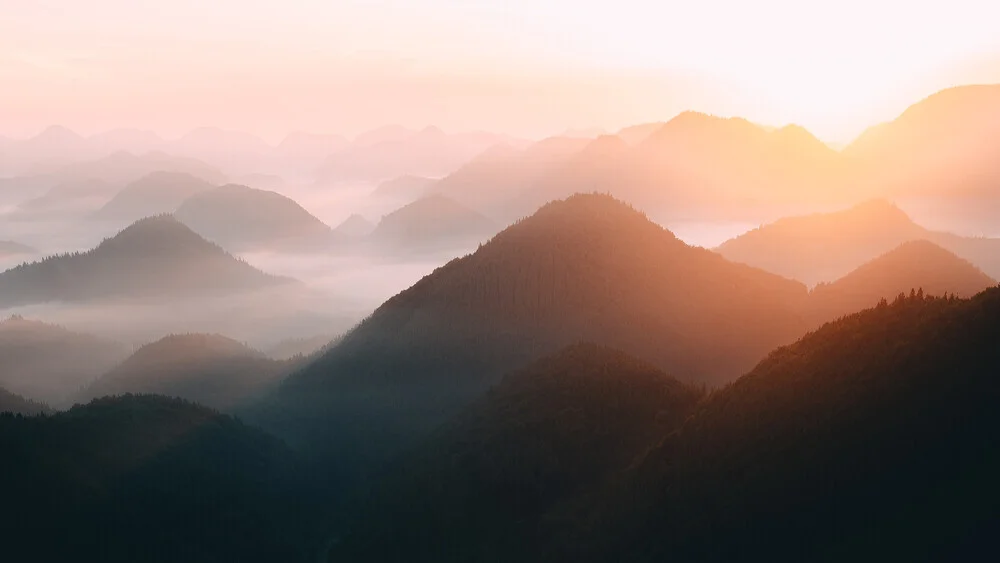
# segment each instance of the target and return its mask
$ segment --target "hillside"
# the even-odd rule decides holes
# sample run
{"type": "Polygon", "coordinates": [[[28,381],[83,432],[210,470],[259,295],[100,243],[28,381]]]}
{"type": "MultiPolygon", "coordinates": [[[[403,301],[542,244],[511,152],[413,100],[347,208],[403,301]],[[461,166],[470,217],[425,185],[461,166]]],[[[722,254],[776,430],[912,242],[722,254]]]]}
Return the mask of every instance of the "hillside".
{"type": "Polygon", "coordinates": [[[996,286],[997,282],[971,264],[939,246],[927,241],[910,241],[883,255],[863,265],[846,276],[829,284],[820,284],[811,292],[812,309],[819,318],[826,320],[874,306],[882,299],[892,300],[901,293],[909,294],[910,290],[919,289],[922,294],[930,296],[953,296],[968,298],[988,288],[996,286]]]}
{"type": "MultiPolygon", "coordinates": [[[[375,504],[331,555],[330,561],[637,561],[953,561],[988,551],[999,528],[993,512],[1000,495],[994,481],[1000,462],[994,431],[1000,421],[995,405],[1000,396],[1000,289],[992,289],[969,300],[906,298],[834,322],[773,353],[742,378],[704,397],[680,422],[650,433],[636,461],[560,503],[526,503],[515,524],[502,513],[503,526],[477,515],[478,503],[518,506],[518,499],[532,500],[531,489],[505,471],[505,453],[544,447],[548,428],[538,425],[539,441],[531,431],[532,409],[518,406],[538,404],[549,417],[572,419],[573,411],[557,401],[576,389],[569,385],[529,388],[507,404],[510,421],[525,432],[505,433],[504,426],[467,424],[451,460],[438,454],[432,443],[419,451],[434,455],[438,463],[416,468],[415,488],[379,490],[399,497],[400,504],[375,504]],[[430,498],[420,487],[445,482],[446,486],[429,510],[400,511],[409,498],[430,498]],[[460,464],[467,459],[484,461],[482,471],[460,464]]],[[[588,419],[568,441],[597,446],[614,435],[614,429],[588,419]]],[[[611,458],[596,446],[593,455],[580,456],[572,468],[581,473],[598,469],[611,458]]],[[[593,398],[611,414],[623,400],[611,393],[603,403],[593,398]]],[[[514,467],[532,475],[531,455],[514,467]]],[[[564,467],[554,453],[545,469],[564,467]]],[[[396,469],[404,473],[412,458],[403,460],[396,469]]],[[[484,417],[492,412],[488,406],[478,407],[484,417]]]]}
{"type": "Polygon", "coordinates": [[[393,179],[382,182],[377,187],[372,193],[372,197],[401,200],[402,201],[411,202],[425,196],[429,188],[437,179],[411,175],[405,175],[393,179]]]}
{"type": "Polygon", "coordinates": [[[359,214],[352,214],[333,229],[334,232],[347,238],[358,239],[362,238],[370,234],[376,226],[359,214]]]}
{"type": "Polygon", "coordinates": [[[491,221],[482,215],[444,196],[434,195],[422,198],[399,209],[383,217],[368,237],[369,241],[387,249],[404,252],[463,247],[482,242],[497,231],[498,227],[491,221]]]}
{"type": "Polygon", "coordinates": [[[211,189],[214,185],[189,174],[169,172],[154,172],[129,184],[93,214],[96,219],[127,221],[135,221],[143,217],[173,212],[188,198],[198,193],[211,189]]]}
{"type": "Polygon", "coordinates": [[[280,441],[224,415],[180,400],[149,396],[129,396],[98,400],[49,417],[21,418],[0,415],[0,451],[19,462],[0,465],[0,478],[5,483],[18,483],[5,494],[5,510],[16,518],[4,518],[5,554],[15,560],[170,561],[312,561],[310,520],[316,512],[298,479],[297,461],[280,441]]]}
{"type": "Polygon", "coordinates": [[[117,189],[114,185],[97,179],[86,179],[62,182],[52,187],[40,196],[21,202],[16,210],[19,215],[44,216],[50,217],[57,214],[82,215],[92,212],[99,208],[111,198],[117,189]]]}
{"type": "Polygon", "coordinates": [[[220,335],[200,334],[170,335],[140,348],[123,362],[96,380],[80,393],[79,400],[83,402],[102,396],[127,394],[154,394],[181,398],[219,410],[229,411],[254,399],[278,382],[293,366],[289,363],[272,360],[238,342],[220,335]]]}
{"type": "Polygon", "coordinates": [[[571,346],[505,377],[494,389],[440,429],[414,453],[399,461],[366,505],[367,526],[354,529],[344,551],[335,551],[333,558],[379,560],[480,560],[499,538],[530,537],[539,523],[538,517],[565,501],[591,492],[610,477],[625,469],[657,439],[681,423],[702,395],[656,369],[615,350],[591,344],[571,346]],[[418,513],[424,515],[418,519],[407,516],[418,513]]]}
{"type": "Polygon", "coordinates": [[[290,280],[268,275],[233,257],[217,246],[205,240],[170,216],[157,216],[139,220],[87,252],[47,257],[40,261],[21,265],[0,274],[0,308],[55,301],[80,301],[98,299],[168,297],[179,297],[216,292],[230,292],[276,285],[290,280]]]}
{"type": "Polygon", "coordinates": [[[421,433],[480,394],[504,373],[576,342],[589,341],[616,347],[664,370],[683,381],[722,382],[741,374],[775,346],[792,340],[805,329],[800,312],[807,298],[805,286],[749,267],[732,264],[706,249],[689,247],[630,207],[604,195],[578,195],[542,207],[535,215],[507,228],[472,254],[448,263],[387,302],[309,367],[287,379],[264,410],[283,413],[281,421],[271,421],[295,441],[323,440],[317,446],[336,449],[342,439],[344,451],[392,448],[421,433]],[[337,420],[320,423],[327,416],[337,420]]]}
{"type": "Polygon", "coordinates": [[[1000,276],[1000,239],[970,238],[928,230],[916,224],[899,208],[885,200],[872,200],[842,211],[784,218],[739,236],[722,244],[717,251],[729,260],[749,264],[777,274],[799,280],[809,285],[836,280],[865,263],[911,240],[928,240],[971,262],[993,277],[1000,276]]]}
{"type": "Polygon", "coordinates": [[[231,251],[321,248],[333,243],[336,238],[329,227],[291,199],[276,192],[261,190],[233,184],[229,184],[197,193],[184,201],[173,214],[177,219],[205,238],[231,251]]]}
{"type": "Polygon", "coordinates": [[[70,331],[61,327],[27,319],[19,316],[12,316],[0,323],[0,385],[20,395],[58,407],[66,406],[74,395],[84,386],[122,360],[127,354],[126,346],[90,335],[70,331]]]}
{"type": "Polygon", "coordinates": [[[47,414],[51,412],[48,406],[42,403],[36,402],[10,392],[2,387],[0,387],[0,417],[4,413],[8,413],[16,415],[32,416],[40,414],[47,414]]]}

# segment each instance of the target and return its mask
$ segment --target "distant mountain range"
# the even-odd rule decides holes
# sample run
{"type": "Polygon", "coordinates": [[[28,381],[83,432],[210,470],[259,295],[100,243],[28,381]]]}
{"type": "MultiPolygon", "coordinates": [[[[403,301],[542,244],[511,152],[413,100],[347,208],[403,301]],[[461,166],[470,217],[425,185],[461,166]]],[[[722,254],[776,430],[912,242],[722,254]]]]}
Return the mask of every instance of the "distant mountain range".
{"type": "Polygon", "coordinates": [[[240,343],[220,335],[208,334],[184,334],[169,336],[140,348],[123,362],[94,381],[79,394],[78,399],[84,403],[94,398],[111,395],[136,394],[154,394],[181,398],[223,411],[229,410],[255,399],[293,368],[291,363],[272,360],[240,343]]]}
{"type": "Polygon", "coordinates": [[[60,408],[68,405],[81,389],[123,359],[128,352],[124,345],[86,334],[71,331],[58,326],[13,316],[0,323],[0,385],[23,396],[60,408]]]}
{"type": "Polygon", "coordinates": [[[337,242],[345,239],[293,200],[275,192],[256,189],[234,184],[230,184],[194,193],[182,202],[173,214],[176,218],[204,237],[232,251],[272,249],[292,250],[314,248],[326,249],[337,242]]]}
{"type": "Polygon", "coordinates": [[[436,181],[436,179],[419,176],[405,175],[382,182],[372,193],[372,196],[378,198],[392,199],[404,201],[408,203],[426,196],[427,188],[436,181]]]}
{"type": "Polygon", "coordinates": [[[994,278],[1000,277],[1000,239],[962,237],[947,233],[930,231],[916,224],[899,208],[883,200],[873,200],[842,211],[786,218],[751,231],[722,244],[717,251],[730,260],[748,264],[813,285],[820,282],[829,282],[845,275],[859,266],[895,248],[906,241],[928,240],[971,262],[994,278]]]}
{"type": "Polygon", "coordinates": [[[359,239],[368,236],[375,229],[375,225],[359,214],[352,214],[333,229],[335,233],[353,239],[359,239]]]}
{"type": "Polygon", "coordinates": [[[34,254],[37,250],[29,246],[12,241],[0,240],[0,256],[14,256],[34,254]]]}
{"type": "Polygon", "coordinates": [[[47,414],[52,411],[47,405],[30,400],[10,392],[0,386],[0,415],[7,414],[30,416],[41,414],[47,414]]]}
{"type": "Polygon", "coordinates": [[[288,279],[268,275],[235,258],[219,247],[205,240],[170,216],[157,216],[140,220],[87,252],[52,256],[37,262],[24,264],[0,273],[0,308],[55,301],[170,297],[175,298],[214,292],[231,292],[288,283],[288,279]]]}

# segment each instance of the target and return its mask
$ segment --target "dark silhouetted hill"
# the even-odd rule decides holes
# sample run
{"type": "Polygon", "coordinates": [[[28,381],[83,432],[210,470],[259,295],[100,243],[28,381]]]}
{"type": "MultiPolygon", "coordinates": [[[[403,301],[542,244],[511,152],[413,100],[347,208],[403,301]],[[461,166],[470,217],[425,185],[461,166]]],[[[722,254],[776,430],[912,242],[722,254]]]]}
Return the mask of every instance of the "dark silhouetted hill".
{"type": "Polygon", "coordinates": [[[365,455],[344,452],[363,451],[378,459],[383,448],[390,451],[420,434],[488,389],[501,375],[576,342],[587,341],[617,347],[686,381],[721,382],[736,377],[777,345],[791,341],[804,330],[801,310],[808,296],[804,285],[745,266],[729,263],[713,252],[688,246],[622,202],[605,195],[578,195],[542,207],[537,213],[503,231],[471,255],[451,261],[387,302],[310,366],[287,379],[263,410],[282,413],[274,427],[283,426],[287,436],[338,451],[341,459],[363,462],[365,455]]]}
{"type": "Polygon", "coordinates": [[[90,335],[71,331],[58,326],[13,316],[0,323],[0,385],[21,395],[62,408],[86,385],[111,368],[127,355],[126,346],[90,335]]]}
{"type": "Polygon", "coordinates": [[[266,274],[235,258],[216,245],[207,241],[170,216],[163,215],[140,220],[87,252],[52,256],[37,262],[27,263],[0,273],[0,307],[57,301],[79,301],[97,299],[168,297],[181,297],[214,292],[225,293],[277,285],[290,280],[266,274]]]}
{"type": "Polygon", "coordinates": [[[279,441],[236,420],[192,403],[157,396],[129,396],[96,400],[52,416],[21,418],[8,415],[0,416],[0,449],[7,461],[0,466],[0,480],[18,485],[5,494],[5,555],[15,560],[166,561],[314,561],[310,545],[315,509],[299,481],[298,466],[292,453],[279,441]]]}
{"type": "Polygon", "coordinates": [[[364,520],[331,555],[332,560],[456,560],[475,561],[498,555],[496,550],[521,537],[533,538],[541,517],[563,503],[592,493],[629,466],[655,442],[680,424],[695,407],[701,394],[655,368],[615,350],[591,344],[579,344],[563,350],[505,377],[495,388],[438,431],[416,451],[399,461],[367,504],[364,520]]]}
{"type": "Polygon", "coordinates": [[[883,200],[872,200],[843,211],[785,218],[761,227],[726,242],[716,250],[728,259],[752,265],[811,285],[836,280],[863,264],[910,240],[929,240],[971,262],[992,276],[1000,275],[1000,239],[991,239],[960,237],[952,234],[930,231],[916,224],[899,208],[883,200]]]}
{"type": "Polygon", "coordinates": [[[185,334],[169,336],[142,347],[119,365],[90,384],[80,395],[83,402],[100,396],[130,394],[154,394],[181,398],[223,411],[229,411],[256,398],[285,375],[293,367],[290,363],[272,360],[240,343],[220,335],[212,334],[185,334]]]}
{"type": "Polygon", "coordinates": [[[2,387],[0,387],[0,415],[7,413],[16,415],[31,416],[50,413],[51,409],[43,403],[30,400],[10,392],[2,387]]]}
{"type": "Polygon", "coordinates": [[[863,265],[846,276],[829,284],[818,284],[811,293],[812,308],[819,318],[827,320],[875,306],[882,299],[891,300],[902,293],[907,295],[912,290],[919,289],[922,294],[930,296],[955,296],[963,298],[971,297],[988,288],[996,286],[997,282],[967,261],[928,241],[921,240],[907,242],[893,250],[863,265]]]}
{"type": "MultiPolygon", "coordinates": [[[[573,409],[559,400],[577,393],[569,378],[551,387],[522,385],[520,394],[498,393],[507,403],[479,403],[483,426],[468,414],[453,420],[468,432],[452,432],[455,441],[429,445],[397,466],[398,473],[414,467],[413,479],[392,481],[382,489],[391,499],[376,494],[364,517],[332,552],[330,561],[636,561],[946,561],[974,559],[990,551],[1000,526],[994,514],[1000,491],[994,484],[1000,458],[994,435],[1000,416],[995,406],[1000,397],[1000,289],[991,289],[969,300],[908,297],[830,323],[793,344],[774,351],[745,376],[705,397],[676,424],[657,429],[643,427],[647,448],[636,447],[637,457],[610,477],[554,503],[530,501],[559,493],[559,486],[532,489],[533,477],[568,466],[559,484],[575,482],[568,476],[602,468],[607,459],[603,445],[631,420],[626,405],[640,403],[632,393],[596,392],[573,409]],[[559,443],[595,448],[563,466],[560,446],[545,447],[548,437],[559,435],[559,443]],[[557,430],[578,415],[582,417],[566,437],[557,430]],[[497,509],[497,521],[479,512],[480,502],[497,509]],[[424,466],[413,463],[424,452],[432,461],[424,466]],[[552,423],[535,425],[540,411],[552,423]],[[405,510],[408,499],[419,499],[412,510],[405,510]],[[617,415],[603,423],[604,413],[617,415]]],[[[655,413],[658,400],[670,414],[669,393],[656,400],[652,395],[642,412],[655,413]]]]}
{"type": "Polygon", "coordinates": [[[338,237],[322,222],[293,200],[278,193],[230,184],[197,193],[184,201],[177,209],[173,216],[204,237],[232,251],[271,249],[294,249],[323,248],[335,242],[338,237]]]}
{"type": "Polygon", "coordinates": [[[417,251],[468,246],[485,240],[497,231],[498,227],[486,217],[446,197],[439,195],[432,195],[420,199],[401,208],[383,217],[369,235],[368,240],[376,245],[395,251],[417,251]]]}
{"type": "Polygon", "coordinates": [[[95,213],[95,219],[133,221],[148,216],[174,212],[184,201],[196,194],[213,189],[212,184],[188,174],[165,172],[155,172],[130,184],[123,189],[95,213]]]}

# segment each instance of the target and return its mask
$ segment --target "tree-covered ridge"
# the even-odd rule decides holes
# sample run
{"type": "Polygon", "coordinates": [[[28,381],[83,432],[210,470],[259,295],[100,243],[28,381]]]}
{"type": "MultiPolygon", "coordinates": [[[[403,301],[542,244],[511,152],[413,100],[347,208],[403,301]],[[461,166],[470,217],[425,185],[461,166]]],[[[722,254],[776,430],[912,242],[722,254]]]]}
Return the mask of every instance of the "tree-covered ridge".
{"type": "Polygon", "coordinates": [[[205,240],[169,215],[159,215],[139,220],[89,251],[51,256],[39,261],[20,265],[0,274],[0,307],[55,301],[76,301],[100,298],[186,296],[200,293],[239,290],[271,286],[290,281],[264,273],[243,261],[234,257],[218,246],[205,240]]]}
{"type": "Polygon", "coordinates": [[[29,416],[48,413],[52,411],[48,406],[42,403],[27,399],[19,395],[12,393],[0,386],[0,413],[6,413],[29,416]]]}
{"type": "Polygon", "coordinates": [[[665,438],[626,479],[628,483],[600,513],[607,523],[593,530],[595,542],[560,548],[571,552],[593,550],[583,559],[649,561],[672,557],[687,561],[730,561],[735,559],[802,560],[952,560],[970,557],[990,547],[999,526],[994,513],[1000,494],[994,482],[1000,459],[995,429],[1000,427],[998,371],[1000,367],[1000,289],[991,289],[969,300],[901,296],[894,301],[828,324],[792,345],[778,349],[749,374],[711,395],[676,433],[665,438]]]}
{"type": "MultiPolygon", "coordinates": [[[[399,479],[391,483],[331,556],[331,561],[731,561],[956,560],[988,551],[1000,526],[994,514],[1000,493],[994,483],[1000,460],[995,428],[1000,427],[998,371],[1000,367],[1000,289],[991,289],[969,300],[906,296],[833,322],[772,353],[745,376],[696,402],[670,425],[643,425],[633,464],[606,464],[616,431],[632,438],[631,428],[607,426],[600,414],[650,403],[635,412],[671,412],[667,397],[644,391],[644,399],[627,401],[604,386],[572,387],[570,377],[546,386],[546,377],[558,380],[559,364],[539,362],[536,382],[509,380],[446,427],[445,441],[431,442],[398,464],[399,479]],[[609,476],[560,498],[560,484],[574,484],[573,476],[614,466],[609,476]],[[563,458],[559,446],[545,447],[554,438],[588,453],[563,458]],[[566,469],[554,483],[539,479],[555,468],[566,469]],[[553,495],[559,502],[531,502],[553,495]],[[575,396],[575,409],[560,399],[575,396]]],[[[613,420],[632,420],[623,410],[613,420]]]]}
{"type": "Polygon", "coordinates": [[[495,388],[438,431],[386,477],[358,523],[330,556],[332,560],[424,561],[463,561],[500,558],[521,539],[535,538],[543,516],[558,505],[601,489],[606,481],[630,465],[651,443],[681,423],[702,395],[655,368],[615,350],[592,344],[574,345],[507,376],[495,388]]]}
{"type": "Polygon", "coordinates": [[[122,397],[100,399],[53,416],[31,417],[0,416],[0,450],[9,462],[0,467],[3,482],[13,485],[5,496],[5,553],[15,559],[129,561],[307,561],[314,508],[299,484],[295,457],[281,442],[234,419],[178,399],[131,395],[122,397]]]}

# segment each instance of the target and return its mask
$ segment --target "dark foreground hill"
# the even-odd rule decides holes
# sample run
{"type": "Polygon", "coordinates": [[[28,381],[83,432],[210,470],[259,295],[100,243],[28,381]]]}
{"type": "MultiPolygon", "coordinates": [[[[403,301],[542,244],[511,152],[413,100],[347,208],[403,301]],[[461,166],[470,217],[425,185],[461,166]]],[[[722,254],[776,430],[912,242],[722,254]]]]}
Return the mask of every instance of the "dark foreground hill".
{"type": "MultiPolygon", "coordinates": [[[[584,395],[566,380],[560,385],[522,385],[518,393],[500,392],[453,421],[446,450],[433,440],[408,459],[428,459],[427,465],[399,465],[400,473],[414,466],[414,478],[386,485],[379,499],[332,553],[330,561],[846,561],[949,561],[975,559],[991,550],[1000,526],[995,511],[1000,495],[994,479],[1000,467],[1000,445],[997,441],[1000,357],[1000,289],[991,289],[969,300],[905,298],[830,323],[792,345],[778,349],[745,376],[705,398],[684,417],[652,432],[636,461],[555,503],[533,501],[562,491],[557,487],[536,488],[532,476],[544,477],[560,467],[569,475],[599,474],[615,456],[600,445],[630,439],[633,429],[615,424],[627,415],[619,413],[604,424],[602,416],[640,399],[611,392],[584,395]],[[589,455],[563,457],[558,446],[546,444],[579,413],[592,415],[568,427],[579,433],[560,437],[558,442],[592,447],[589,455]],[[496,522],[478,512],[481,501],[491,508],[517,507],[496,522]],[[553,423],[538,423],[536,407],[553,423]]],[[[668,395],[661,398],[664,413],[674,413],[668,395]]],[[[558,483],[574,483],[563,475],[558,483]]]]}
{"type": "Polygon", "coordinates": [[[308,548],[314,509],[297,479],[295,457],[281,442],[234,419],[184,401],[152,396],[126,396],[98,400],[57,415],[27,418],[0,415],[0,448],[6,461],[0,465],[0,479],[10,485],[4,499],[4,555],[12,560],[74,560],[120,562],[145,561],[312,561],[308,548]]]}
{"type": "Polygon", "coordinates": [[[329,227],[294,201],[278,193],[234,184],[229,184],[198,193],[185,200],[173,215],[197,233],[231,251],[323,248],[333,243],[336,237],[329,227]]]}
{"type": "Polygon", "coordinates": [[[376,527],[355,529],[338,557],[374,560],[403,560],[412,555],[417,560],[482,560],[498,545],[534,537],[541,516],[564,503],[599,490],[604,482],[623,470],[660,437],[669,433],[694,409],[702,393],[621,352],[593,344],[574,345],[509,375],[485,396],[434,434],[424,445],[398,463],[366,506],[367,523],[376,527]]]}
{"type": "Polygon", "coordinates": [[[154,394],[181,398],[227,412],[254,399],[275,383],[293,367],[293,363],[272,360],[240,343],[220,335],[212,334],[184,334],[169,336],[142,347],[114,369],[103,375],[84,390],[81,397],[84,401],[97,397],[130,393],[139,394],[154,394]]]}
{"type": "Polygon", "coordinates": [[[205,240],[170,216],[157,216],[140,220],[88,252],[52,256],[40,261],[21,265],[0,274],[0,308],[42,302],[145,297],[182,297],[213,292],[228,292],[266,287],[288,282],[288,279],[268,275],[235,258],[216,245],[205,240]]]}
{"type": "Polygon", "coordinates": [[[63,406],[85,386],[124,358],[127,352],[124,345],[87,334],[74,332],[61,327],[27,319],[19,316],[13,316],[0,323],[0,384],[10,390],[35,400],[44,402],[58,408],[63,406]]]}
{"type": "Polygon", "coordinates": [[[503,374],[574,343],[589,341],[617,347],[685,381],[722,382],[738,376],[779,344],[790,342],[805,330],[800,310],[808,297],[803,285],[746,266],[736,265],[707,250],[690,247],[625,204],[604,195],[578,195],[549,205],[494,237],[473,254],[448,263],[390,300],[307,368],[285,380],[263,410],[272,412],[265,422],[291,439],[336,452],[340,461],[363,461],[362,450],[392,450],[427,430],[483,392],[503,374]]]}

